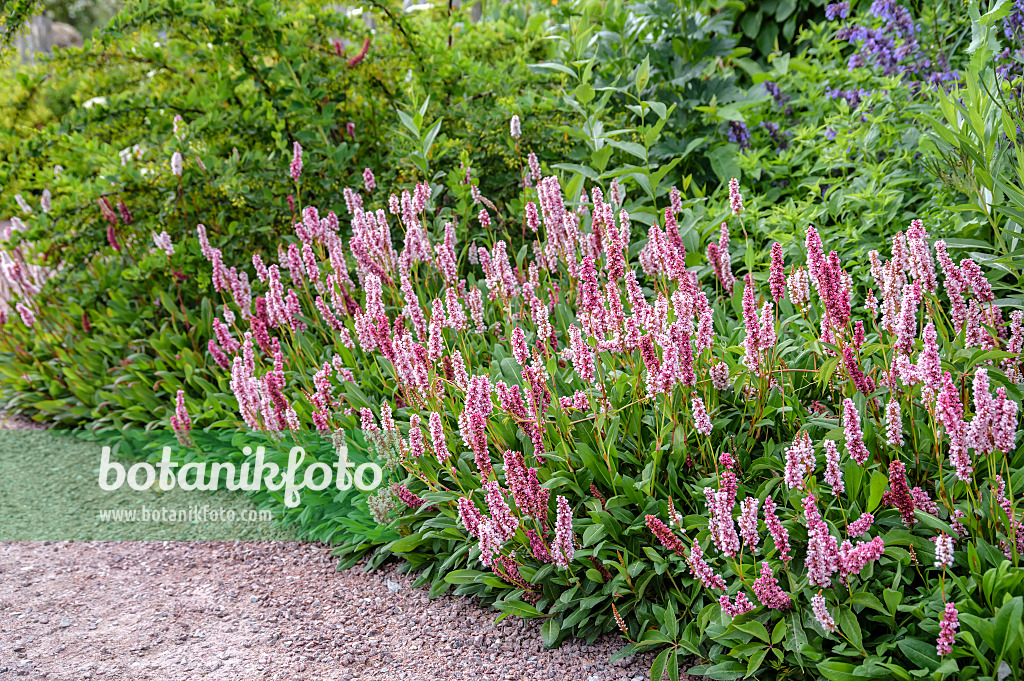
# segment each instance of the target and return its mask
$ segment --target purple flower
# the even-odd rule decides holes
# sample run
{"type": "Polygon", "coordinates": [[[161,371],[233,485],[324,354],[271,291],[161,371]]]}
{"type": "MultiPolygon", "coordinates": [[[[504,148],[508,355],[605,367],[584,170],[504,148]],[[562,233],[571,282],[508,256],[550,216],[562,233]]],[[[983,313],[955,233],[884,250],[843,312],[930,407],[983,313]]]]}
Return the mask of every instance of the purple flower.
{"type": "Polygon", "coordinates": [[[727,135],[730,142],[738,144],[741,150],[750,148],[750,134],[746,124],[740,121],[729,121],[727,135]]]}
{"type": "Polygon", "coordinates": [[[849,15],[849,2],[843,2],[828,4],[825,11],[826,19],[830,21],[834,21],[838,19],[846,19],[849,15]]]}

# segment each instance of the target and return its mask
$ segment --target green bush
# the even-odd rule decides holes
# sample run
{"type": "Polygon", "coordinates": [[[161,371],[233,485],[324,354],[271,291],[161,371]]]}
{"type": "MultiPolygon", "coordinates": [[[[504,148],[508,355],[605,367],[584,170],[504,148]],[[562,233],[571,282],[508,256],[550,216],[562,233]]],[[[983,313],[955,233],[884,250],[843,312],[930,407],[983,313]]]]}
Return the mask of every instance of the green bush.
{"type": "Polygon", "coordinates": [[[162,0],[131,3],[82,50],[66,50],[3,86],[18,94],[5,102],[0,116],[20,123],[0,135],[0,211],[21,216],[28,229],[13,236],[11,247],[31,245],[31,261],[57,271],[35,309],[40,322],[30,334],[11,327],[0,342],[4,377],[0,390],[9,405],[69,424],[91,421],[95,428],[160,422],[167,393],[183,385],[215,392],[217,385],[206,348],[213,311],[201,305],[210,278],[201,274],[199,250],[186,238],[202,222],[226,260],[264,249],[311,203],[343,214],[343,187],[360,183],[364,168],[372,168],[381,184],[419,178],[395,111],[428,101],[431,117],[445,116],[443,132],[434,141],[432,161],[461,156],[483,182],[481,192],[499,205],[514,196],[518,163],[506,144],[496,145],[478,130],[506,130],[510,114],[517,111],[527,122],[524,141],[543,156],[566,148],[561,136],[539,134],[562,115],[535,92],[544,82],[525,67],[526,61],[543,55],[545,47],[532,31],[536,21],[499,20],[471,24],[462,13],[449,18],[406,14],[381,3],[371,8],[381,27],[371,36],[362,16],[348,16],[318,3],[214,3],[201,0],[162,0]],[[294,183],[287,173],[295,142],[303,147],[301,183],[294,183]],[[152,235],[166,232],[176,248],[170,261],[153,246],[152,235]],[[182,176],[172,173],[173,154],[181,154],[182,176]],[[38,207],[45,190],[52,198],[49,212],[38,207]],[[36,207],[24,215],[17,195],[36,207]]]}

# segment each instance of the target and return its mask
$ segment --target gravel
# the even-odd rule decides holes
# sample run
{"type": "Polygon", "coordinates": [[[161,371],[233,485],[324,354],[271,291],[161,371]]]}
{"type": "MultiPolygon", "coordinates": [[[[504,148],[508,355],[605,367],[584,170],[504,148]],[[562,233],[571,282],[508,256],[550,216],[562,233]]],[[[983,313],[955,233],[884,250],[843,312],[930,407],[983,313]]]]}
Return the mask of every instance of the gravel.
{"type": "Polygon", "coordinates": [[[165,680],[170,679],[329,679],[333,681],[480,679],[485,680],[633,681],[647,678],[650,656],[612,664],[607,660],[622,644],[614,635],[590,645],[570,640],[554,651],[542,648],[539,621],[508,618],[495,625],[497,614],[461,597],[443,596],[430,601],[424,589],[411,588],[411,578],[388,567],[368,574],[357,567],[339,573],[326,545],[294,542],[4,542],[0,550],[0,678],[165,680]]]}

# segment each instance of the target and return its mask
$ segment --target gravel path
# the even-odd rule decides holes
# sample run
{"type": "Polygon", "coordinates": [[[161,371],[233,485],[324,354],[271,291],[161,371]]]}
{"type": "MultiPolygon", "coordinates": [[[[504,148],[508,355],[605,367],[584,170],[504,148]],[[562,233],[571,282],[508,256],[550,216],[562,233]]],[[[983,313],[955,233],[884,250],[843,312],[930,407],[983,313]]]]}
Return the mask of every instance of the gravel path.
{"type": "MultiPolygon", "coordinates": [[[[622,644],[614,635],[590,645],[569,641],[556,650],[542,649],[539,620],[525,621],[510,617],[495,625],[498,613],[463,597],[443,596],[430,602],[426,590],[410,588],[412,579],[387,568],[366,574],[359,567],[338,573],[328,546],[290,541],[58,541],[0,541],[0,679],[94,679],[111,680],[226,679],[383,680],[440,681],[450,679],[576,681],[639,681],[647,678],[651,656],[610,664],[607,660],[622,644]]],[[[77,477],[93,475],[67,438],[47,433],[17,433],[18,439],[0,439],[0,465],[16,443],[53,438],[46,455],[28,457],[18,475],[29,477],[59,468],[58,448],[77,477]]],[[[234,493],[229,503],[249,503],[234,493]]],[[[53,484],[49,488],[65,490],[76,486],[53,484]]],[[[81,525],[91,524],[83,511],[81,525]]],[[[39,500],[50,508],[51,499],[39,500]]]]}
{"type": "Polygon", "coordinates": [[[367,574],[358,569],[336,572],[328,547],[292,542],[6,542],[0,550],[0,679],[107,679],[112,680],[223,679],[440,680],[444,679],[645,680],[650,660],[610,665],[607,658],[621,645],[614,637],[589,646],[571,641],[552,651],[542,649],[538,622],[508,618],[495,626],[496,612],[481,609],[465,598],[444,596],[430,602],[424,590],[410,588],[411,579],[387,569],[367,574]]]}

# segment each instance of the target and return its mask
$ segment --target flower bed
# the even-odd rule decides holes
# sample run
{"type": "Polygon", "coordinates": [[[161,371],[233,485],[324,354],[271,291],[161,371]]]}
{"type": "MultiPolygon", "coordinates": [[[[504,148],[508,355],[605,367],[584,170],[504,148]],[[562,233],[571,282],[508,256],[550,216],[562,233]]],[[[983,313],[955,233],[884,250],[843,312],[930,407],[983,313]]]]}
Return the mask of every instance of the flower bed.
{"type": "MultiPolygon", "coordinates": [[[[800,253],[773,246],[769,271],[744,272],[733,264],[733,241],[745,214],[739,183],[730,183],[730,217],[700,234],[675,223],[684,201],[675,189],[663,211],[626,200],[618,182],[567,201],[557,178],[527,174],[523,213],[514,224],[494,225],[479,192],[473,216],[453,214],[440,191],[425,184],[386,198],[367,172],[366,192],[345,191],[351,239],[339,236],[340,217],[308,207],[272,263],[253,255],[252,287],[197,233],[227,310],[209,349],[227,372],[245,424],[272,433],[286,430],[363,428],[409,477],[371,500],[374,515],[401,534],[378,555],[402,554],[437,594],[449,587],[488,598],[508,614],[547,618],[544,634],[552,645],[569,633],[590,638],[617,626],[629,643],[622,653],[663,646],[652,674],[674,673],[691,656],[713,661],[690,671],[718,678],[816,673],[829,678],[910,678],[913,673],[995,675],[1002,667],[1020,673],[1024,574],[1017,568],[1024,545],[1017,501],[1024,478],[1016,437],[1023,313],[1000,308],[982,269],[968,257],[955,264],[943,242],[932,243],[920,220],[892,235],[890,258],[871,252],[869,281],[859,282],[809,227],[800,253]],[[456,244],[455,224],[476,219],[494,238],[488,243],[456,244]],[[510,254],[508,230],[535,235],[532,247],[510,254]],[[393,230],[405,232],[403,249],[392,248],[393,230]]],[[[357,557],[378,544],[356,538],[342,552],[357,557]]]]}

